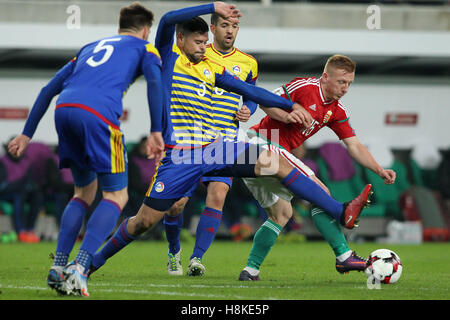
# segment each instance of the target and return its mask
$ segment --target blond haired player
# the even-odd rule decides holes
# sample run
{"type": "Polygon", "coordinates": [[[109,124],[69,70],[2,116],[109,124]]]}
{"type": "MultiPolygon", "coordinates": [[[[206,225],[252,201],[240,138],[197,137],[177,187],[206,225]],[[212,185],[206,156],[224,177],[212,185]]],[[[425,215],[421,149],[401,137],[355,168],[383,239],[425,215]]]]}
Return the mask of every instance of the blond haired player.
{"type": "MultiPolygon", "coordinates": [[[[394,183],[396,176],[395,172],[381,167],[366,148],[357,138],[353,129],[350,125],[348,111],[340,100],[348,91],[354,80],[356,65],[350,58],[342,55],[333,55],[328,59],[321,77],[297,78],[275,90],[279,95],[303,106],[311,115],[313,119],[311,127],[306,129],[293,118],[291,113],[278,109],[263,108],[268,115],[258,124],[252,127],[249,134],[254,136],[253,143],[257,139],[269,144],[270,148],[279,150],[292,164],[296,164],[303,174],[307,175],[329,193],[328,189],[314,175],[312,171],[292,155],[298,155],[303,142],[324,127],[329,127],[343,141],[352,157],[360,164],[376,173],[388,184],[394,183]],[[274,147],[273,142],[277,144],[278,148],[274,147]]],[[[251,192],[268,214],[269,218],[259,229],[255,235],[253,245],[246,266],[240,275],[239,280],[259,280],[259,268],[275,242],[277,237],[292,215],[292,208],[290,202],[292,198],[292,193],[269,178],[260,179],[246,178],[244,180],[251,192]]],[[[312,218],[316,226],[331,246],[336,256],[336,268],[338,272],[342,273],[354,270],[364,270],[366,261],[349,248],[338,222],[331,217],[318,207],[313,207],[312,212],[312,218]]]]}

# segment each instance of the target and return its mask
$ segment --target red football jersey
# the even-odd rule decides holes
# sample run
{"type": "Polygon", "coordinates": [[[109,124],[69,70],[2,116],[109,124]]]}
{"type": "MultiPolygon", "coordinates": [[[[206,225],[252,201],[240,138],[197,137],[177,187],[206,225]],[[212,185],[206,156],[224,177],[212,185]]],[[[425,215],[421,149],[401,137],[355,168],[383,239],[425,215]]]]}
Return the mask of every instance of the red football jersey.
{"type": "Polygon", "coordinates": [[[319,131],[322,127],[327,126],[333,130],[340,139],[351,137],[356,135],[349,123],[349,117],[346,109],[339,100],[334,100],[327,103],[324,99],[319,79],[312,77],[310,78],[296,78],[289,83],[278,88],[273,92],[303,106],[313,116],[313,122],[311,128],[306,129],[301,125],[296,123],[286,124],[271,118],[268,115],[262,119],[260,123],[252,127],[251,129],[266,137],[271,141],[280,145],[284,148],[289,151],[298,147],[307,139],[319,131]]]}

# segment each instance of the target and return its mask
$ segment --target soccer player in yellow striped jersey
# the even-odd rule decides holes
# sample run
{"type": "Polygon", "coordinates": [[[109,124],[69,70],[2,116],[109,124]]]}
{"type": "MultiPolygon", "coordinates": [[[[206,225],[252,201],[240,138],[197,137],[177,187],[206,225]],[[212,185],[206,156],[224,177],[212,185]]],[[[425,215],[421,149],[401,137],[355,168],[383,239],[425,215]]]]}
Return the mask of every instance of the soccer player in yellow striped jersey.
{"type": "MultiPolygon", "coordinates": [[[[255,58],[237,49],[234,45],[239,29],[239,23],[226,20],[216,13],[212,13],[211,18],[210,30],[213,35],[213,43],[207,45],[205,56],[223,66],[241,80],[255,85],[258,73],[258,66],[255,58]]],[[[201,276],[206,271],[201,259],[213,241],[222,217],[224,203],[233,179],[229,177],[203,177],[202,181],[207,187],[206,206],[200,217],[196,232],[196,242],[191,258],[191,262],[188,267],[187,274],[191,276],[201,276]]],[[[243,98],[243,104],[240,109],[240,95],[215,87],[211,95],[214,124],[216,129],[225,140],[234,141],[238,138],[239,121],[246,122],[255,111],[258,106],[253,101],[243,98]]],[[[183,210],[187,200],[192,194],[190,193],[180,201],[178,206],[174,206],[169,214],[165,214],[164,221],[166,232],[166,237],[169,243],[169,252],[168,275],[179,275],[183,273],[182,267],[179,262],[180,256],[180,233],[183,221],[183,210]]]]}
{"type": "MultiPolygon", "coordinates": [[[[237,77],[242,80],[255,85],[258,74],[258,65],[255,58],[234,47],[234,43],[236,39],[239,28],[239,24],[224,19],[217,14],[212,14],[210,29],[214,37],[213,42],[207,46],[205,56],[223,66],[237,77]]],[[[258,106],[255,103],[244,98],[241,110],[239,110],[240,100],[240,96],[235,93],[226,91],[216,87],[213,92],[212,97],[215,125],[225,139],[235,141],[237,136],[238,121],[247,121],[249,117],[248,109],[252,115],[258,106]]]]}

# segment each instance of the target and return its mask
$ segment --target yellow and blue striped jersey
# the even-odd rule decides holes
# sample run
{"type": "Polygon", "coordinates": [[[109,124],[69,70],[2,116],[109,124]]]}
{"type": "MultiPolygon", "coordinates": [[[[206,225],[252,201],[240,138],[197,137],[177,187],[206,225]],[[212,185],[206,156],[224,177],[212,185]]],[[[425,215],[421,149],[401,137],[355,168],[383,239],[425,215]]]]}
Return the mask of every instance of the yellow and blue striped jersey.
{"type": "MultiPolygon", "coordinates": [[[[219,122],[215,118],[214,106],[212,100],[215,86],[237,93],[263,105],[283,108],[291,110],[293,103],[266,90],[245,82],[221,65],[206,57],[196,63],[192,63],[174,42],[174,36],[176,24],[204,14],[214,13],[214,3],[175,10],[166,13],[160,20],[155,40],[155,46],[161,55],[162,63],[162,75],[164,100],[163,105],[163,136],[167,148],[187,148],[203,146],[208,144],[221,136],[219,122]]],[[[256,73],[250,77],[258,76],[256,73]]]]}
{"type": "MultiPolygon", "coordinates": [[[[216,128],[225,140],[235,141],[237,138],[239,123],[235,121],[236,113],[240,107],[240,97],[238,94],[226,91],[223,89],[215,87],[212,93],[212,108],[214,112],[214,120],[216,128]]],[[[254,84],[258,76],[258,65],[255,58],[235,48],[230,53],[223,53],[216,49],[213,44],[208,44],[206,51],[205,56],[225,67],[230,72],[243,81],[254,84]]]]}
{"type": "Polygon", "coordinates": [[[224,74],[225,68],[205,57],[199,63],[192,63],[180,50],[176,45],[173,45],[169,57],[163,57],[163,66],[166,60],[171,66],[172,72],[163,72],[163,80],[168,87],[170,111],[169,114],[170,137],[165,138],[169,145],[175,144],[180,147],[191,146],[199,146],[207,144],[218,138],[219,134],[215,124],[214,115],[214,110],[212,104],[212,95],[214,90],[215,78],[215,74],[224,74]]]}

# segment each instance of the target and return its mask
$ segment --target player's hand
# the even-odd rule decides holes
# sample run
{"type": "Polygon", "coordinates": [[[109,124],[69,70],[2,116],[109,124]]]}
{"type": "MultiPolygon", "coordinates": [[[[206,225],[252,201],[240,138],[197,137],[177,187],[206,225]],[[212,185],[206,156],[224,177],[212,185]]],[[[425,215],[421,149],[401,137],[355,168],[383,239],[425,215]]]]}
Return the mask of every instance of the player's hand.
{"type": "Polygon", "coordinates": [[[286,120],[291,122],[289,123],[296,123],[303,124],[306,128],[310,128],[313,122],[313,119],[310,113],[298,103],[294,103],[293,107],[292,105],[292,110],[288,115],[286,120]]]}
{"type": "Polygon", "coordinates": [[[23,154],[31,139],[27,136],[22,134],[17,136],[9,142],[8,147],[8,151],[11,155],[15,157],[19,157],[23,154]]]}
{"type": "Polygon", "coordinates": [[[384,169],[380,172],[379,176],[384,180],[385,184],[392,184],[394,183],[396,179],[396,175],[395,171],[394,171],[390,169],[384,169]]]}
{"type": "Polygon", "coordinates": [[[251,113],[250,109],[245,105],[243,105],[238,111],[236,114],[236,120],[242,122],[246,122],[250,119],[251,113]]]}
{"type": "Polygon", "coordinates": [[[146,146],[147,156],[148,159],[155,159],[155,162],[158,162],[163,158],[165,145],[164,142],[161,132],[152,132],[148,137],[146,146]]]}
{"type": "Polygon", "coordinates": [[[226,20],[230,21],[232,23],[239,23],[239,18],[242,17],[242,13],[241,15],[239,8],[238,10],[234,4],[228,4],[223,2],[217,1],[219,2],[214,2],[214,6],[215,12],[221,16],[226,20]]]}

